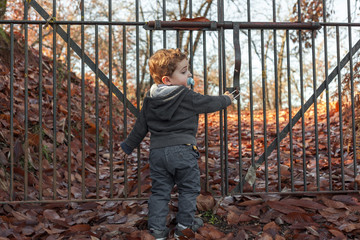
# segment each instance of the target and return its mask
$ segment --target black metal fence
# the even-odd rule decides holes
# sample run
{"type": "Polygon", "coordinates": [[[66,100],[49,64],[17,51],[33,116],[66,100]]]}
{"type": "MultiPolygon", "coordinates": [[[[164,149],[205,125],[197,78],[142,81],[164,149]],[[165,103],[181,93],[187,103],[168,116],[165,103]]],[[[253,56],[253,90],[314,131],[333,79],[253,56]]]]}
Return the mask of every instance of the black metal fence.
{"type": "MultiPolygon", "coordinates": [[[[327,22],[326,0],[320,4],[321,14],[318,22],[300,21],[277,22],[276,1],[272,1],[272,22],[253,22],[251,18],[251,4],[247,1],[247,22],[225,20],[224,1],[216,1],[217,21],[198,19],[191,21],[167,21],[166,0],[162,4],[162,20],[140,21],[140,1],[136,1],[134,22],[112,20],[112,0],[108,2],[108,21],[85,21],[85,7],[81,7],[81,21],[58,20],[54,0],[52,16],[36,1],[25,1],[24,20],[0,20],[9,35],[9,71],[4,73],[2,90],[8,101],[2,103],[0,111],[2,128],[1,203],[21,202],[87,201],[145,199],[149,196],[150,180],[147,159],[149,138],[125,162],[118,158],[119,143],[129,131],[140,109],[142,96],[152,82],[146,70],[142,71],[142,57],[149,56],[158,48],[186,46],[197,85],[196,90],[206,94],[219,94],[228,89],[238,89],[241,93],[233,107],[215,114],[207,114],[201,117],[198,141],[202,156],[199,162],[204,190],[215,195],[284,193],[288,194],[358,192],[358,167],[360,145],[359,80],[358,71],[360,42],[358,38],[360,24],[351,21],[352,12],[350,0],[347,1],[347,22],[327,22]],[[45,53],[43,28],[52,27],[52,61],[45,53]],[[18,39],[16,29],[23,27],[23,59],[16,59],[18,39]],[[105,64],[101,59],[103,48],[99,36],[107,34],[108,38],[105,64]],[[31,47],[38,49],[37,65],[34,70],[28,51],[31,47]],[[29,47],[29,27],[38,34],[38,42],[29,47]],[[27,20],[30,5],[43,20],[27,20]],[[141,47],[140,31],[146,32],[148,46],[141,47]],[[84,36],[93,35],[89,50],[84,36]],[[67,49],[57,53],[58,44],[63,44],[67,49]],[[121,32],[121,39],[114,39],[115,30],[121,32]],[[188,43],[183,45],[181,39],[187,33],[188,43]],[[118,42],[122,42],[121,49],[112,50],[118,42]],[[120,62],[113,62],[119,53],[120,62]],[[80,37],[80,43],[73,38],[80,37]],[[79,30],[72,30],[77,25],[79,30]]],[[[302,1],[294,1],[295,17],[303,19],[302,1]]],[[[193,2],[189,0],[187,12],[189,18],[197,17],[192,12],[193,2]]]]}

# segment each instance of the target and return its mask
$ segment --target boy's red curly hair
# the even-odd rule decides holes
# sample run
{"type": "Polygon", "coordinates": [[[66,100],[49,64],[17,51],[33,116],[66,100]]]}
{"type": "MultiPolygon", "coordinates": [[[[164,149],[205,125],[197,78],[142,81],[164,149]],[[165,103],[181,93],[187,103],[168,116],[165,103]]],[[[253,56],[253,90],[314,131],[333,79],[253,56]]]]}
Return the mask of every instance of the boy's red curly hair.
{"type": "Polygon", "coordinates": [[[162,77],[167,76],[171,76],[176,69],[178,63],[185,59],[187,59],[187,55],[177,48],[178,49],[161,49],[155,52],[151,57],[149,61],[149,66],[150,74],[156,84],[161,84],[162,82],[162,77]]]}

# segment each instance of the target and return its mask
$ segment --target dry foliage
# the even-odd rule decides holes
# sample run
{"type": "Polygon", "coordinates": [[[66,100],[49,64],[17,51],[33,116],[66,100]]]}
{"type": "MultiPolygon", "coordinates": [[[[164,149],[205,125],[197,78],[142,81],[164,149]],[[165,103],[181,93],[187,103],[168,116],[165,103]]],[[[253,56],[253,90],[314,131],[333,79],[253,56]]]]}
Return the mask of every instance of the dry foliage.
{"type": "MultiPolygon", "coordinates": [[[[110,197],[149,197],[151,185],[147,160],[149,141],[148,136],[141,145],[139,171],[136,153],[132,154],[127,161],[126,174],[124,162],[118,158],[117,151],[122,138],[123,126],[123,107],[114,96],[113,115],[113,166],[110,162],[108,90],[100,83],[99,102],[99,160],[96,160],[96,132],[95,85],[93,79],[87,79],[82,100],[81,80],[70,72],[71,88],[67,84],[68,74],[59,62],[57,70],[56,95],[56,166],[53,161],[54,138],[53,111],[53,81],[52,60],[44,58],[43,62],[41,106],[42,112],[42,129],[39,128],[39,81],[38,56],[34,50],[30,52],[28,71],[28,148],[25,149],[24,103],[25,95],[25,69],[22,48],[16,45],[15,54],[13,99],[14,121],[14,191],[12,199],[18,201],[24,200],[24,182],[27,170],[28,182],[27,199],[36,201],[41,196],[43,200],[59,199],[66,200],[68,196],[79,201],[84,196],[93,202],[62,202],[47,204],[1,204],[0,209],[0,239],[153,239],[146,230],[147,201],[100,201],[110,197]],[[71,126],[67,123],[68,109],[68,89],[71,96],[71,126]],[[81,138],[82,109],[84,111],[85,139],[81,138]],[[68,146],[70,146],[70,173],[67,168],[68,160],[68,146]],[[28,169],[24,169],[24,155],[28,156],[28,169]],[[38,157],[42,152],[42,166],[38,157]],[[81,108],[83,99],[85,103],[85,109],[81,108]],[[40,168],[44,178],[39,178],[40,168]],[[82,150],[82,139],[86,146],[82,150]],[[69,126],[71,135],[68,142],[69,126]],[[113,178],[113,188],[109,183],[113,178]]],[[[202,192],[198,199],[199,214],[208,223],[196,233],[187,233],[186,236],[200,239],[356,239],[360,232],[360,207],[358,194],[336,195],[306,194],[299,197],[293,197],[268,194],[257,196],[228,197],[214,199],[213,195],[219,195],[222,181],[219,145],[219,114],[210,114],[208,123],[209,139],[209,193],[202,192]]],[[[316,182],[314,114],[312,109],[306,115],[306,162],[305,166],[307,190],[328,190],[331,183],[333,190],[354,189],[354,182],[359,183],[359,176],[354,176],[352,134],[346,131],[351,127],[348,108],[342,106],[344,117],[344,138],[350,142],[344,150],[344,185],[341,173],[341,158],[339,134],[339,105],[330,104],[331,165],[328,161],[325,105],[318,105],[318,130],[320,187],[316,182]]],[[[293,127],[293,167],[290,160],[289,137],[281,141],[281,165],[277,165],[276,151],[269,156],[267,170],[262,166],[256,171],[256,191],[264,192],[267,183],[270,191],[277,191],[279,182],[277,176],[281,170],[281,188],[289,191],[293,185],[296,190],[304,190],[301,123],[293,127]],[[292,174],[295,182],[289,181],[292,174]],[[268,180],[264,178],[268,170],[268,180]]],[[[8,201],[10,197],[10,105],[10,81],[9,66],[2,56],[0,71],[0,201],[8,201]]],[[[251,165],[252,145],[255,159],[264,151],[264,130],[261,112],[254,112],[254,145],[251,144],[250,112],[241,111],[241,151],[243,175],[251,165]]],[[[229,188],[233,190],[239,181],[239,155],[237,115],[230,109],[228,118],[229,188]]],[[[204,151],[205,121],[202,117],[199,125],[198,144],[203,156],[199,161],[204,187],[206,174],[204,151]]],[[[276,120],[274,111],[268,111],[267,116],[268,143],[276,137],[276,120]]],[[[174,227],[177,199],[170,201],[169,227],[174,227]]],[[[285,110],[280,113],[280,130],[288,123],[289,112],[285,110]]],[[[127,119],[130,131],[135,119],[130,115],[127,119]]],[[[244,191],[248,192],[254,190],[245,184],[244,191]]],[[[360,113],[356,109],[357,119],[360,113]]]]}

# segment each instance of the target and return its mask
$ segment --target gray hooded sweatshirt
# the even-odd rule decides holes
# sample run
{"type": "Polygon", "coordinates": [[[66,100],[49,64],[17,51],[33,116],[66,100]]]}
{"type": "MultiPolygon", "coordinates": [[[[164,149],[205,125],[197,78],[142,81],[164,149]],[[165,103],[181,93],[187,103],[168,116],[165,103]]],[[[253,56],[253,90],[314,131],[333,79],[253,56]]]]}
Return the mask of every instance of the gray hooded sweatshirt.
{"type": "Polygon", "coordinates": [[[148,132],[150,132],[150,149],[185,144],[191,144],[196,145],[196,135],[198,128],[198,115],[201,113],[209,113],[218,111],[225,108],[231,104],[231,98],[225,95],[219,96],[211,96],[199,94],[184,86],[169,86],[162,84],[154,84],[145,97],[142,108],[134,127],[129,135],[121,145],[125,153],[130,154],[141,142],[148,132]]]}

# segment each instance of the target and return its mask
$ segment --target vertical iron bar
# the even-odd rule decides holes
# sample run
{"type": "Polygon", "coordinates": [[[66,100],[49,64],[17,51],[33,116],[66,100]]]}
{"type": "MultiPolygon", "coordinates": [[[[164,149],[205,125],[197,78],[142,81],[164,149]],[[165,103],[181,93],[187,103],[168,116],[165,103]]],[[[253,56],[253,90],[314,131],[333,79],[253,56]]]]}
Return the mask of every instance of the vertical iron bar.
{"type": "MultiPolygon", "coordinates": [[[[150,56],[154,55],[153,54],[153,30],[150,30],[150,56]]],[[[150,74],[150,86],[154,85],[153,84],[153,79],[150,74]]]]}
{"type": "MultiPolygon", "coordinates": [[[[304,111],[303,107],[304,103],[304,93],[303,72],[303,57],[302,50],[303,52],[302,41],[302,30],[299,30],[299,43],[300,71],[300,81],[301,101],[301,115],[302,123],[301,121],[302,127],[302,141],[303,161],[303,177],[304,191],[307,191],[306,167],[307,169],[306,163],[305,134],[305,126],[304,111]]],[[[298,21],[301,22],[301,2],[302,1],[298,0],[298,21]]]]}
{"type": "MultiPolygon", "coordinates": [[[[238,142],[239,160],[239,180],[242,181],[243,177],[242,170],[243,165],[242,154],[242,145],[241,126],[241,122],[242,124],[241,117],[241,94],[239,94],[239,96],[237,100],[237,105],[238,119],[237,123],[238,127],[238,142]]],[[[239,192],[242,193],[243,193],[243,185],[245,185],[241,182],[240,182],[239,187],[239,192]]]]}
{"type": "Polygon", "coordinates": [[[177,48],[180,48],[180,31],[178,30],[176,30],[176,44],[177,48]]]}
{"type": "Polygon", "coordinates": [[[341,166],[341,172],[342,186],[342,190],[345,190],[345,182],[344,167],[344,163],[343,144],[343,126],[342,107],[342,101],[341,82],[341,77],[340,58],[340,41],[339,26],[336,26],[336,37],[337,57],[337,61],[338,81],[338,94],[339,100],[338,98],[339,113],[339,117],[340,137],[340,146],[341,166]]]}
{"type": "MultiPolygon", "coordinates": [[[[165,43],[167,43],[166,34],[166,30],[163,30],[163,48],[165,49],[167,48],[167,44],[165,43]]],[[[166,0],[163,0],[163,21],[166,21],[166,0]]]]}
{"type": "Polygon", "coordinates": [[[289,30],[286,30],[286,38],[287,58],[287,68],[288,88],[288,95],[289,115],[289,126],[290,150],[290,159],[291,179],[291,191],[294,192],[294,186],[293,157],[293,145],[292,118],[292,108],[291,95],[292,97],[291,90],[291,77],[290,58],[290,47],[289,30]]]}
{"type": "MultiPolygon", "coordinates": [[[[280,193],[282,188],[281,183],[281,175],[280,166],[281,162],[280,149],[280,139],[279,132],[280,134],[279,127],[279,87],[278,80],[279,82],[278,76],[277,47],[277,32],[275,28],[274,31],[274,64],[275,84],[275,97],[274,102],[275,100],[276,116],[276,128],[277,156],[278,176],[278,189],[280,193]]],[[[276,22],[276,9],[275,11],[276,6],[276,2],[277,1],[273,0],[273,22],[276,22]]]]}
{"type": "MultiPolygon", "coordinates": [[[[225,108],[223,112],[224,114],[224,146],[225,154],[224,175],[224,184],[225,182],[224,189],[224,193],[225,195],[229,195],[229,181],[228,152],[228,133],[227,112],[227,108],[225,108]]],[[[222,56],[221,54],[223,64],[223,68],[222,72],[223,76],[222,78],[223,82],[223,88],[225,91],[226,87],[226,82],[227,78],[226,73],[226,57],[225,32],[223,28],[222,31],[222,41],[221,39],[222,48],[221,46],[222,52],[222,56]]],[[[224,23],[224,1],[222,1],[221,6],[222,23],[223,21],[224,23]]],[[[223,91],[220,93],[223,94],[223,91]]]]}
{"type": "MultiPolygon", "coordinates": [[[[225,194],[224,189],[225,191],[224,184],[224,154],[223,124],[223,110],[220,110],[219,115],[219,119],[220,139],[220,157],[221,184],[221,195],[224,196],[225,194]]],[[[218,31],[219,36],[218,37],[218,46],[219,66],[219,95],[223,95],[223,78],[222,80],[223,74],[222,76],[223,66],[222,43],[224,31],[223,27],[221,27],[218,31]]],[[[222,5],[222,0],[218,0],[218,22],[223,22],[223,16],[221,7],[222,5]]]]}
{"type": "MultiPolygon", "coordinates": [[[[228,133],[227,114],[227,108],[225,108],[224,111],[224,141],[225,159],[224,172],[225,190],[224,188],[225,195],[228,195],[229,193],[229,181],[228,153],[228,133]]],[[[226,88],[226,79],[227,81],[226,72],[226,62],[225,43],[225,31],[222,36],[222,48],[223,68],[223,72],[222,70],[223,76],[223,84],[225,90],[226,88]]]]}
{"type": "MultiPolygon", "coordinates": [[[[194,59],[193,54],[193,32],[191,29],[189,32],[189,40],[190,46],[189,44],[190,54],[190,72],[193,73],[194,73],[193,70],[193,57],[194,59]]],[[[189,18],[192,18],[192,0],[189,0],[189,18]]],[[[193,85],[191,85],[192,90],[193,89],[193,85]]]]}
{"type": "Polygon", "coordinates": [[[315,145],[316,153],[315,157],[316,163],[316,174],[317,190],[320,191],[320,181],[319,162],[319,153],[318,134],[318,128],[317,109],[317,103],[316,90],[317,86],[316,71],[316,64],[315,47],[315,43],[314,32],[313,30],[311,34],[312,44],[312,65],[313,71],[313,85],[314,105],[314,121],[315,127],[314,125],[315,131],[315,145]]]}
{"type": "MultiPolygon", "coordinates": [[[[253,104],[253,96],[252,75],[252,55],[251,40],[252,36],[251,29],[248,29],[248,51],[249,71],[249,85],[250,115],[250,121],[251,141],[251,165],[255,170],[256,171],[255,161],[254,156],[255,158],[254,141],[254,125],[253,104]]],[[[247,12],[248,22],[252,22],[251,21],[250,0],[247,0],[247,12]]],[[[254,181],[253,188],[253,192],[256,192],[256,185],[254,181]]]]}
{"type": "Polygon", "coordinates": [[[67,137],[68,150],[67,154],[67,158],[68,164],[67,162],[68,182],[68,198],[70,201],[71,197],[71,56],[70,49],[71,29],[70,24],[67,24],[67,69],[68,73],[67,80],[67,110],[68,114],[67,119],[67,126],[68,130],[67,137]]]}
{"type": "Polygon", "coordinates": [[[42,76],[43,72],[42,63],[42,28],[43,26],[40,22],[39,27],[39,198],[40,202],[42,200],[43,190],[43,155],[42,151],[43,147],[43,137],[42,130],[43,132],[42,125],[42,76]]]}
{"type": "Polygon", "coordinates": [[[99,136],[99,85],[99,75],[98,71],[99,65],[99,47],[98,43],[99,37],[98,31],[99,33],[99,27],[96,23],[95,28],[95,78],[95,96],[96,122],[96,198],[99,199],[99,173],[100,175],[99,168],[99,145],[100,141],[99,136]]]}
{"type": "MultiPolygon", "coordinates": [[[[136,93],[137,105],[137,109],[140,113],[140,58],[139,47],[140,49],[139,42],[139,26],[136,26],[136,93]]],[[[141,195],[141,169],[140,150],[140,146],[138,146],[137,151],[137,166],[138,174],[137,178],[138,184],[138,197],[142,196],[141,195]]],[[[136,22],[139,22],[139,1],[136,1],[136,22]]]]}
{"type": "MultiPolygon", "coordinates": [[[[205,184],[204,189],[205,187],[205,192],[208,192],[209,190],[209,175],[208,156],[208,114],[206,113],[204,114],[205,122],[205,184]]],[[[207,56],[206,51],[207,53],[206,36],[206,31],[203,31],[203,52],[204,80],[204,95],[207,95],[208,93],[208,88],[207,69],[207,56]]]]}
{"type": "MultiPolygon", "coordinates": [[[[244,183],[242,182],[243,178],[244,180],[242,172],[243,170],[242,149],[242,137],[241,132],[242,134],[241,127],[242,122],[241,117],[241,97],[242,95],[240,89],[239,92],[240,93],[237,99],[237,111],[238,119],[237,123],[238,127],[238,143],[239,161],[239,178],[240,184],[238,184],[239,188],[240,189],[238,189],[240,193],[243,193],[243,189],[244,183]]],[[[239,76],[239,88],[241,85],[241,79],[239,76]]],[[[239,33],[239,40],[240,38],[240,31],[239,33]]],[[[240,50],[241,52],[241,48],[240,46],[240,50]]],[[[241,74],[240,72],[239,75],[241,74]]]]}
{"type": "MultiPolygon", "coordinates": [[[[354,90],[354,79],[353,68],[352,47],[352,30],[351,26],[348,26],[349,49],[350,63],[350,75],[351,95],[351,102],[352,122],[352,133],[353,149],[353,153],[354,161],[353,159],[354,175],[354,180],[357,176],[357,161],[356,140],[356,136],[355,127],[356,129],[355,122],[355,111],[354,90]]],[[[349,0],[347,1],[348,9],[348,23],[351,23],[351,9],[350,2],[349,0]]],[[[354,189],[358,190],[358,186],[357,181],[354,181],[354,185],[355,183],[354,189]]]]}
{"type": "MultiPolygon", "coordinates": [[[[25,129],[24,140],[25,138],[24,147],[24,200],[28,200],[28,166],[29,152],[28,148],[29,144],[28,133],[28,24],[24,24],[25,34],[25,47],[24,45],[25,51],[25,74],[24,79],[25,95],[24,106],[25,104],[24,111],[24,118],[25,116],[24,123],[25,129]]],[[[28,2],[25,3],[24,19],[27,20],[28,18],[28,2]]]]}
{"type": "Polygon", "coordinates": [[[14,26],[12,22],[10,25],[10,190],[9,188],[10,198],[9,196],[10,201],[13,201],[14,191],[14,123],[14,91],[14,26]]]}
{"type": "MultiPolygon", "coordinates": [[[[127,113],[126,109],[127,109],[126,103],[127,93],[126,87],[127,83],[126,74],[126,28],[124,24],[123,27],[123,70],[123,87],[124,107],[124,128],[126,133],[127,125],[127,113]]],[[[128,185],[127,166],[127,158],[125,158],[124,163],[124,182],[125,186],[124,193],[125,198],[127,198],[128,190],[128,185]]]]}
{"type": "MultiPolygon", "coordinates": [[[[57,146],[57,131],[56,127],[57,119],[57,90],[57,76],[56,71],[57,67],[56,56],[56,42],[57,24],[54,23],[53,32],[53,145],[53,194],[53,198],[55,201],[57,194],[56,195],[57,169],[57,160],[56,156],[57,146]]],[[[54,0],[53,3],[53,16],[56,20],[56,0],[54,0]]]]}
{"type": "Polygon", "coordinates": [[[262,87],[263,107],[263,116],[264,136],[264,145],[265,165],[265,189],[267,193],[268,191],[268,167],[267,148],[267,120],[266,115],[267,111],[266,104],[266,87],[265,89],[266,84],[266,80],[265,63],[266,60],[264,54],[265,56],[264,50],[265,46],[264,45],[264,31],[262,28],[261,33],[261,56],[262,76],[262,87]]]}
{"type": "MultiPolygon", "coordinates": [[[[112,84],[113,86],[112,79],[112,25],[110,24],[108,25],[109,51],[109,143],[110,165],[110,197],[113,198],[113,191],[114,187],[113,178],[113,146],[113,117],[112,113],[113,105],[113,96],[112,84]]],[[[109,6],[109,22],[112,22],[112,0],[108,0],[109,6]]],[[[124,95],[124,113],[126,113],[126,99],[124,95]]],[[[126,131],[125,125],[124,127],[124,131],[126,131]]],[[[126,118],[126,116],[123,117],[126,118]]],[[[125,121],[124,124],[126,123],[125,121]]]]}
{"type": "MultiPolygon", "coordinates": [[[[85,53],[84,51],[85,47],[84,28],[84,24],[81,24],[81,50],[82,48],[81,55],[82,55],[81,60],[81,133],[82,156],[81,160],[82,164],[82,175],[81,173],[82,179],[82,199],[85,199],[85,153],[86,155],[85,148],[85,68],[84,61],[85,53]]],[[[82,6],[81,11],[81,21],[84,21],[84,8],[85,10],[84,0],[81,1],[82,6]]],[[[111,82],[109,85],[111,86],[111,82]]]]}
{"type": "MultiPolygon", "coordinates": [[[[329,105],[330,101],[329,96],[328,75],[328,55],[327,30],[327,26],[325,25],[323,26],[324,36],[324,48],[325,74],[326,94],[326,109],[327,129],[327,146],[329,174],[329,190],[331,191],[333,190],[332,185],[332,168],[331,149],[331,145],[330,140],[331,142],[330,135],[330,112],[329,105]]],[[[323,0],[323,21],[326,22],[326,14],[327,16],[326,7],[326,0],[323,0]]]]}

